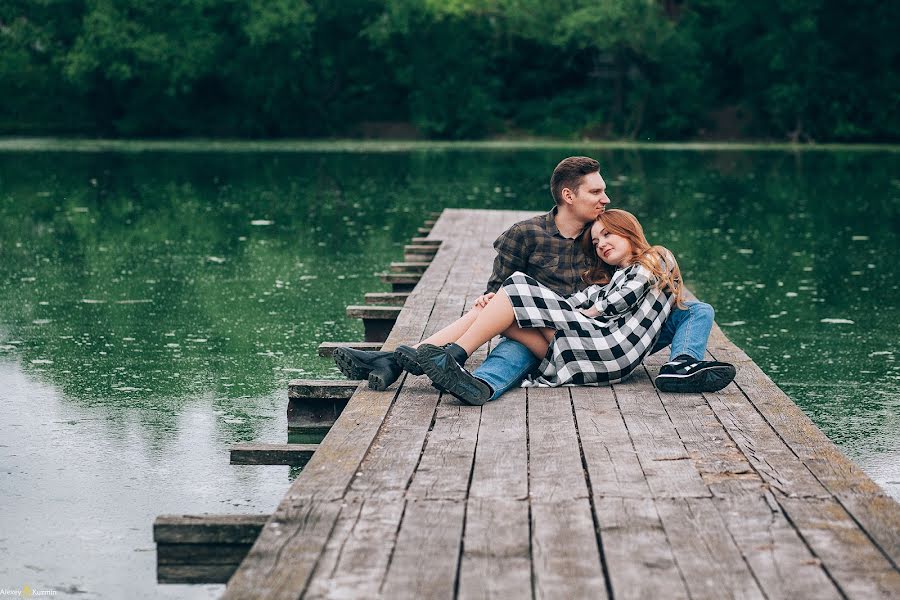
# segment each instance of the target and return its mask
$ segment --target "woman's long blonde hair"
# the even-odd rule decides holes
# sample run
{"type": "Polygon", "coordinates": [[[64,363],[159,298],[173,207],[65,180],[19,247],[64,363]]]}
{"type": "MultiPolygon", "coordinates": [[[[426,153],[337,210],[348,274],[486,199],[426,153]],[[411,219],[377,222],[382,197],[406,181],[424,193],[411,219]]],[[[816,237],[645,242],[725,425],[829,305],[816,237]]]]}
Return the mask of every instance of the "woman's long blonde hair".
{"type": "MultiPolygon", "coordinates": [[[[622,209],[609,209],[599,215],[597,219],[608,232],[624,237],[629,241],[631,248],[630,264],[642,264],[656,279],[658,288],[664,290],[668,289],[674,296],[676,306],[683,309],[683,285],[679,266],[672,253],[662,246],[651,246],[646,238],[642,227],[634,215],[622,209]]],[[[582,275],[582,279],[589,284],[607,284],[617,268],[602,261],[592,243],[591,226],[585,230],[581,241],[582,249],[588,259],[589,267],[582,275]]]]}

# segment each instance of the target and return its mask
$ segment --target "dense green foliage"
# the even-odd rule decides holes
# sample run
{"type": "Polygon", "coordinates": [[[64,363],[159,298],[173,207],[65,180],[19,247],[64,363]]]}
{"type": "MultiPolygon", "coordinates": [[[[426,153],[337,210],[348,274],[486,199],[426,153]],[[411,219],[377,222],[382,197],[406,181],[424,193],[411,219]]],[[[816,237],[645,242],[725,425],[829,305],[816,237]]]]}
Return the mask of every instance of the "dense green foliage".
{"type": "Polygon", "coordinates": [[[75,133],[111,136],[371,136],[407,134],[451,139],[530,134],[560,137],[683,139],[707,135],[809,141],[900,141],[900,44],[891,24],[900,22],[900,3],[871,0],[766,0],[744,3],[722,0],[393,0],[184,0],[5,0],[0,7],[0,133],[75,133]]]}

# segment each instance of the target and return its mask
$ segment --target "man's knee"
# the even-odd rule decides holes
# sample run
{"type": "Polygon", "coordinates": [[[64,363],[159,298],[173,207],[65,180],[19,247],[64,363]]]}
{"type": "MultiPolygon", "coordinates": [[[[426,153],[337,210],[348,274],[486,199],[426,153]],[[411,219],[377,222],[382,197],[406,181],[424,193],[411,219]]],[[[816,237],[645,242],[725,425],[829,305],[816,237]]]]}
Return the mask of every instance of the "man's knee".
{"type": "Polygon", "coordinates": [[[715,312],[712,306],[706,303],[697,301],[690,304],[688,308],[693,317],[713,322],[715,317],[715,312]]]}

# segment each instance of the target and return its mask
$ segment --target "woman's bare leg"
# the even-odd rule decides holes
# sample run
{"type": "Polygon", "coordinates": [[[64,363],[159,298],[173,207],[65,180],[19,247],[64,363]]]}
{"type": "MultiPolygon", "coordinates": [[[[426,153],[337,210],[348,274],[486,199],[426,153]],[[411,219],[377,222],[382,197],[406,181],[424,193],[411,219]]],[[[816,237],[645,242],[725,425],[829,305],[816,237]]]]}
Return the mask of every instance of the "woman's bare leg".
{"type": "Polygon", "coordinates": [[[477,316],[475,320],[468,328],[456,341],[457,345],[461,346],[469,356],[482,345],[495,336],[502,333],[515,323],[515,316],[512,305],[507,294],[501,288],[482,311],[477,316]]]}
{"type": "Polygon", "coordinates": [[[506,337],[522,344],[528,348],[537,358],[542,359],[546,354],[550,344],[554,336],[555,330],[547,328],[531,329],[532,328],[524,329],[515,324],[501,333],[506,337]],[[546,337],[549,332],[549,339],[546,337]]]}
{"type": "MultiPolygon", "coordinates": [[[[420,343],[425,343],[440,346],[454,342],[462,336],[475,321],[477,317],[484,309],[476,306],[461,317],[449,325],[428,337],[420,343]]],[[[419,343],[412,346],[418,348],[419,343]]]]}

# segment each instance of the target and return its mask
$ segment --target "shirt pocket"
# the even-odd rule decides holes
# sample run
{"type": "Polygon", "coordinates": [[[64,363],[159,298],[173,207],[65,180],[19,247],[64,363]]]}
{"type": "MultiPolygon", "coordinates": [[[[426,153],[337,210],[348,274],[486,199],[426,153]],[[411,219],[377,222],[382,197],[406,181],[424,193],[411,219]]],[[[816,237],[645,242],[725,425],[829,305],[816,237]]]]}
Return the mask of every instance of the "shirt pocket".
{"type": "Polygon", "coordinates": [[[558,255],[546,253],[534,253],[529,258],[529,274],[540,282],[545,284],[555,282],[557,278],[557,274],[559,267],[560,258],[558,255]]]}

